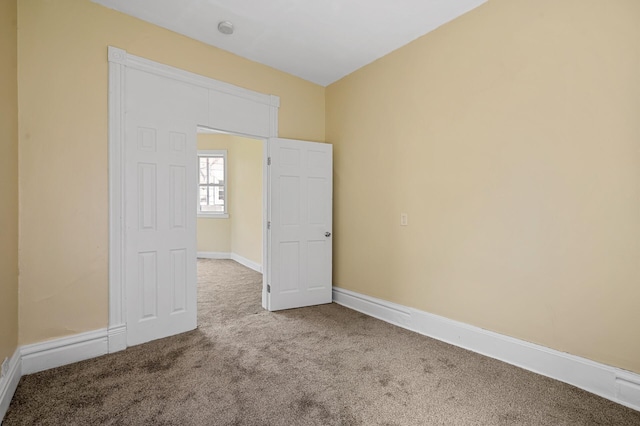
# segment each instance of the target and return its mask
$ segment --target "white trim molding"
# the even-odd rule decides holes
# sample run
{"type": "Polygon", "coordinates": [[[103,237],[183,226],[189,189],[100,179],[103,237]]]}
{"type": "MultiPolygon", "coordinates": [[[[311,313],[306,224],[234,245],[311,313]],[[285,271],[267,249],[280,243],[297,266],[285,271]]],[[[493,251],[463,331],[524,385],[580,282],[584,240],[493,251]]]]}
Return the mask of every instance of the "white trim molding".
{"type": "Polygon", "coordinates": [[[231,253],[230,258],[246,267],[251,269],[257,272],[262,273],[262,265],[261,265],[246,258],[235,253],[231,253]]]}
{"type": "Polygon", "coordinates": [[[212,252],[198,251],[197,254],[197,258],[206,259],[231,259],[231,254],[227,252],[212,252]]]}
{"type": "Polygon", "coordinates": [[[475,352],[572,385],[633,409],[640,411],[640,374],[638,374],[507,336],[426,312],[347,290],[337,287],[333,287],[333,302],[395,325],[475,352]]]}
{"type": "Polygon", "coordinates": [[[263,269],[262,265],[248,259],[235,253],[219,252],[208,252],[200,251],[196,253],[198,258],[207,259],[230,259],[235,261],[257,272],[262,273],[263,269]]]}
{"type": "Polygon", "coordinates": [[[127,338],[125,325],[119,325],[121,326],[108,327],[108,352],[112,353],[116,352],[127,349],[127,344],[126,340],[127,338]]]}
{"type": "Polygon", "coordinates": [[[108,46],[108,59],[109,63],[121,65],[189,84],[220,92],[277,108],[280,106],[280,99],[277,95],[264,94],[227,83],[164,64],[130,54],[125,50],[112,46],[108,46]]]}
{"type": "Polygon", "coordinates": [[[57,339],[34,344],[21,346],[22,372],[23,375],[30,374],[85,360],[107,354],[109,352],[108,341],[108,333],[107,329],[102,329],[94,331],[87,332],[57,339]]]}
{"type": "Polygon", "coordinates": [[[0,422],[1,424],[8,409],[13,396],[17,388],[20,379],[22,375],[20,348],[17,348],[9,361],[8,373],[0,378],[0,422]]]}
{"type": "Polygon", "coordinates": [[[123,146],[125,138],[124,134],[125,112],[125,91],[126,51],[110,47],[108,51],[109,65],[109,83],[108,102],[109,116],[108,120],[109,126],[108,141],[109,171],[108,175],[109,183],[109,289],[109,328],[125,326],[126,322],[124,296],[125,292],[124,283],[124,257],[125,253],[124,238],[124,203],[121,199],[124,195],[124,161],[123,146]]]}

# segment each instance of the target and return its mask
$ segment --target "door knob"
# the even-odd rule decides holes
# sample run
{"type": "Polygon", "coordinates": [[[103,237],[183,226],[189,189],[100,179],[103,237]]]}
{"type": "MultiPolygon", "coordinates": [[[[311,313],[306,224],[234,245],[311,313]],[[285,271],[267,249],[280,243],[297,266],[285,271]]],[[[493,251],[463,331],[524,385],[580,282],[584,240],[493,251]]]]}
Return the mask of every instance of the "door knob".
{"type": "Polygon", "coordinates": [[[331,236],[331,232],[325,232],[325,237],[330,237],[331,236]]]}

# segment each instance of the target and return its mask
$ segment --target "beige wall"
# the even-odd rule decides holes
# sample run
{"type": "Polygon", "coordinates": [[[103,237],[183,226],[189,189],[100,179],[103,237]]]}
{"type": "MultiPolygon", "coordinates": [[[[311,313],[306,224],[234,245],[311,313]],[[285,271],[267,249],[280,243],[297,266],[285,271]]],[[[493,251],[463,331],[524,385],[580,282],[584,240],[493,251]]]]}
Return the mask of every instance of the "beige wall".
{"type": "Polygon", "coordinates": [[[262,265],[262,166],[263,152],[262,141],[232,135],[220,134],[199,134],[198,139],[198,149],[227,149],[228,174],[227,193],[229,219],[198,218],[198,251],[232,253],[239,255],[258,264],[262,265]]]}
{"type": "Polygon", "coordinates": [[[263,208],[262,204],[263,184],[262,174],[263,148],[263,142],[259,140],[236,137],[233,143],[231,152],[233,157],[230,166],[228,179],[233,188],[229,199],[232,215],[232,240],[231,252],[241,256],[262,266],[262,218],[263,208]]]}
{"type": "Polygon", "coordinates": [[[335,144],[335,285],[640,373],[640,136],[640,2],[633,0],[600,1],[494,0],[337,82],[327,88],[327,140],[335,144]],[[409,226],[400,228],[400,212],[408,212],[409,226]]]}
{"type": "Polygon", "coordinates": [[[106,327],[108,322],[108,308],[107,85],[108,79],[107,46],[113,45],[137,55],[254,90],[281,96],[280,133],[284,137],[324,140],[324,88],[233,55],[84,0],[20,0],[18,7],[18,56],[21,215],[20,298],[20,345],[106,327]]]}
{"type": "Polygon", "coordinates": [[[0,363],[7,357],[11,357],[17,346],[18,332],[18,139],[17,68],[17,0],[2,0],[0,4],[0,169],[0,249],[0,363]]]}

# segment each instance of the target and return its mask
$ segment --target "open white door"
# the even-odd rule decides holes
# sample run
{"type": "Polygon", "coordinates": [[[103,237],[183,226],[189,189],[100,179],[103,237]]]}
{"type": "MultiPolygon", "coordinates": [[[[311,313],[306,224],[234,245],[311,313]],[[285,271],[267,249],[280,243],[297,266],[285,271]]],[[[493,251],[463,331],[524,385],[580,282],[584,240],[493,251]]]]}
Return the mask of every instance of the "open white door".
{"type": "Polygon", "coordinates": [[[285,139],[271,138],[269,142],[269,234],[268,243],[270,251],[267,282],[268,286],[268,308],[272,311],[320,304],[331,303],[332,297],[332,145],[328,144],[285,139]]]}
{"type": "Polygon", "coordinates": [[[197,176],[196,161],[196,128],[199,108],[206,111],[207,91],[135,70],[129,70],[126,76],[132,87],[128,94],[126,105],[124,158],[125,170],[125,274],[127,329],[127,346],[133,345],[191,330],[197,327],[196,231],[197,176]]]}

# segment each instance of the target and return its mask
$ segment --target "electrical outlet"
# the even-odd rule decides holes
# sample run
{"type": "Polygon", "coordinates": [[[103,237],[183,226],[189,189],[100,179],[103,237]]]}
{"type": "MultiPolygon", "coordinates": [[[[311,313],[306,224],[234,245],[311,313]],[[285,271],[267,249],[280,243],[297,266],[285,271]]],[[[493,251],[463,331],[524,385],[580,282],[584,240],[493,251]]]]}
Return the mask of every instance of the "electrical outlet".
{"type": "Polygon", "coordinates": [[[4,377],[8,374],[9,366],[9,359],[7,358],[6,357],[2,363],[0,371],[0,377],[4,377]]]}
{"type": "Polygon", "coordinates": [[[408,224],[408,214],[406,213],[401,213],[401,220],[400,222],[401,226],[407,226],[408,224]]]}

